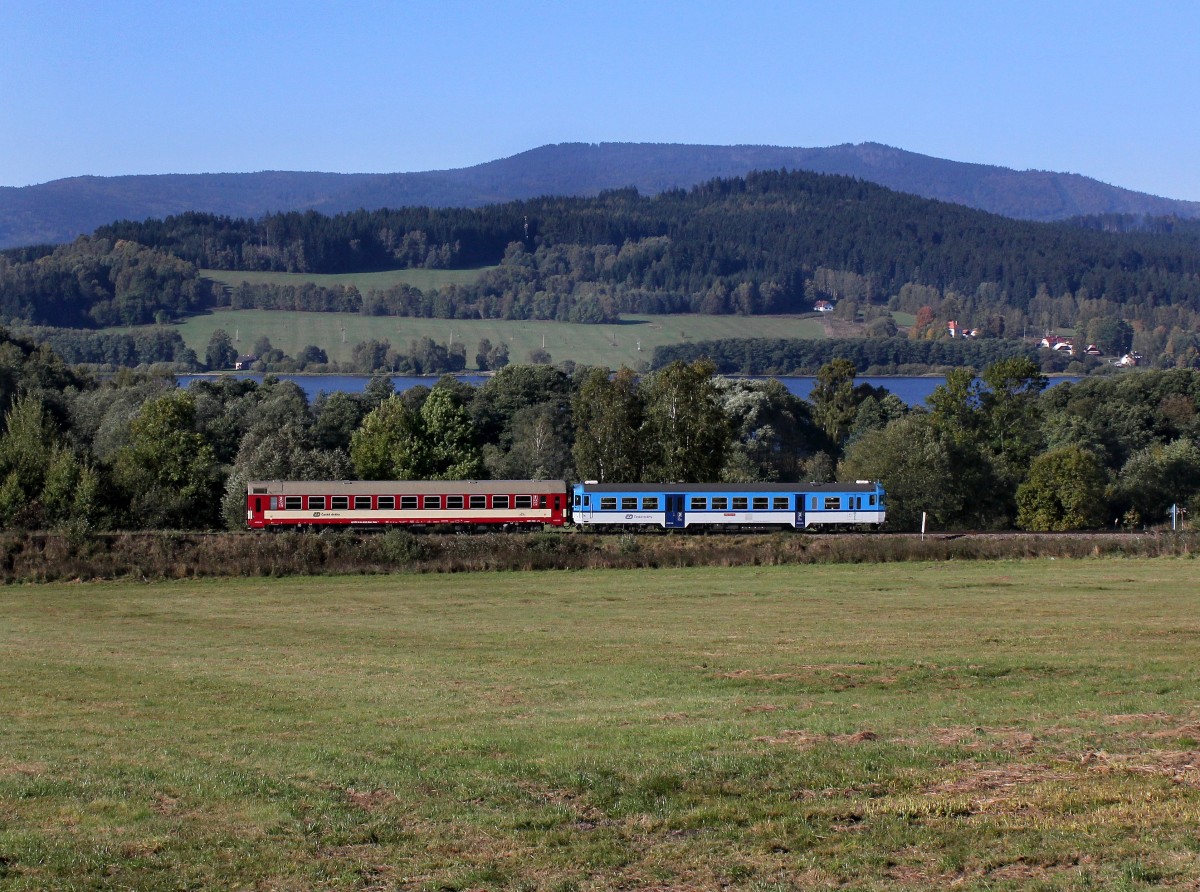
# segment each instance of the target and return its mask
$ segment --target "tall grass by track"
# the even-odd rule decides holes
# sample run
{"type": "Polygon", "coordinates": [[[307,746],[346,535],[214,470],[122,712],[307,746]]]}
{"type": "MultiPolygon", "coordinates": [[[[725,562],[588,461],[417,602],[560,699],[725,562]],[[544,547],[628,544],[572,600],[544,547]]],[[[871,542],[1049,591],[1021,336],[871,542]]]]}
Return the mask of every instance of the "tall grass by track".
{"type": "Polygon", "coordinates": [[[375,574],[396,572],[445,573],[504,571],[756,566],[1048,558],[1193,556],[1200,553],[1200,535],[1194,533],[1130,535],[1094,534],[944,536],[780,533],[769,535],[603,535],[562,531],[531,534],[418,534],[397,528],[380,534],[329,530],[318,533],[118,533],[87,535],[9,532],[0,534],[0,582],[9,583],[73,580],[332,575],[351,573],[375,574]]]}
{"type": "Polygon", "coordinates": [[[1062,889],[1192,887],[1200,880],[1200,624],[1194,610],[1194,566],[1189,560],[1097,559],[755,567],[28,586],[0,589],[0,887],[8,889],[745,889],[856,888],[1062,889]]]}

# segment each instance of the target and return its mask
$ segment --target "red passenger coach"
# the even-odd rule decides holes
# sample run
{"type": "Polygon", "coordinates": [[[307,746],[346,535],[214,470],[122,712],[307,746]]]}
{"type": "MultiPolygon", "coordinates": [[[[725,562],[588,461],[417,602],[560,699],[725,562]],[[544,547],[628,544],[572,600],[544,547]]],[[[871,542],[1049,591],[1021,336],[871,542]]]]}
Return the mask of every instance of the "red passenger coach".
{"type": "Polygon", "coordinates": [[[476,527],[511,528],[518,527],[563,526],[569,513],[566,481],[483,481],[251,481],[247,486],[247,525],[253,529],[275,528],[380,527],[396,525],[450,527],[460,529],[476,527]]]}

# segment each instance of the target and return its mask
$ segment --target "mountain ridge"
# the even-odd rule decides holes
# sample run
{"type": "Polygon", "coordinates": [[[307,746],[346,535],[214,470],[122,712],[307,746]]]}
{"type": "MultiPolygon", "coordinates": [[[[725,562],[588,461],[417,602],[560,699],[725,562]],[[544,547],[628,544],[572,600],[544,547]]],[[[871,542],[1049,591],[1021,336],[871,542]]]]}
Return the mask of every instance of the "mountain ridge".
{"type": "Polygon", "coordinates": [[[646,195],[691,186],[716,178],[741,176],[752,170],[791,169],[851,176],[900,191],[1026,220],[1044,221],[1107,214],[1200,218],[1200,202],[1166,198],[1111,185],[1080,174],[1010,168],[942,159],[872,142],[813,148],[743,145],[723,146],[647,143],[563,143],[543,145],[511,156],[461,168],[401,173],[340,173],[268,170],[249,173],[164,174],[71,177],[23,187],[0,187],[0,247],[65,242],[116,220],[158,218],[193,210],[239,217],[258,217],[269,212],[312,209],[324,213],[403,206],[470,207],[551,195],[592,195],[605,190],[634,187],[646,195]]]}

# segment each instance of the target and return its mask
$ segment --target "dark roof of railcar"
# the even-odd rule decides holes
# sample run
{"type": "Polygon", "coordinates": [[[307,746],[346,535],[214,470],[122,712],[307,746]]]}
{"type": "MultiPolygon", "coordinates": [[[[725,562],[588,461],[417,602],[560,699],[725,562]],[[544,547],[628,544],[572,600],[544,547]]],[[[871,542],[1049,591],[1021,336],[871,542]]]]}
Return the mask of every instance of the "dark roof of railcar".
{"type": "Polygon", "coordinates": [[[657,484],[581,483],[587,493],[664,493],[678,494],[701,493],[769,493],[876,492],[877,483],[847,483],[822,484],[808,483],[774,484],[758,483],[735,484],[725,483],[657,484]]]}
{"type": "Polygon", "coordinates": [[[566,482],[561,480],[532,481],[528,480],[410,481],[277,481],[252,481],[247,484],[248,494],[288,495],[425,494],[537,494],[562,493],[566,491],[566,482]]]}

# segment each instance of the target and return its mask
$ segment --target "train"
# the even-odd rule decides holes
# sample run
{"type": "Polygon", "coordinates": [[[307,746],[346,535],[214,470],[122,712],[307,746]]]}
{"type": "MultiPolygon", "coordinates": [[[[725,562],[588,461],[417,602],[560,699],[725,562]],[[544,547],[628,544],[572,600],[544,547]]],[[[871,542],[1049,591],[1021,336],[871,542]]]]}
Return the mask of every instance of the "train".
{"type": "Polygon", "coordinates": [[[387,481],[274,481],[251,481],[247,485],[246,519],[249,529],[389,528],[476,530],[486,529],[525,530],[568,526],[599,532],[654,530],[683,531],[879,528],[886,523],[886,492],[878,482],[815,484],[704,483],[694,484],[618,484],[587,481],[571,485],[565,480],[387,481]]]}

